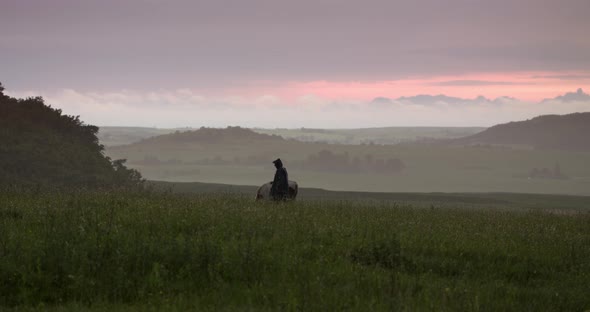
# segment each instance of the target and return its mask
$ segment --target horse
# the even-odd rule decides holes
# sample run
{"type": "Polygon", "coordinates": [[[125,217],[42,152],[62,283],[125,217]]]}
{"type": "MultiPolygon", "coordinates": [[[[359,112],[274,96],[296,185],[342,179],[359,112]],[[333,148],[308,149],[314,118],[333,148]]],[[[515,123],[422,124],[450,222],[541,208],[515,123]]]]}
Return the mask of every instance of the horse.
{"type": "MultiPolygon", "coordinates": [[[[259,187],[257,191],[256,198],[254,198],[258,201],[259,200],[271,200],[273,199],[270,193],[273,181],[266,183],[259,187]]],[[[289,188],[286,200],[295,200],[296,197],[298,193],[298,186],[297,182],[290,180],[289,181],[288,180],[289,188]]]]}

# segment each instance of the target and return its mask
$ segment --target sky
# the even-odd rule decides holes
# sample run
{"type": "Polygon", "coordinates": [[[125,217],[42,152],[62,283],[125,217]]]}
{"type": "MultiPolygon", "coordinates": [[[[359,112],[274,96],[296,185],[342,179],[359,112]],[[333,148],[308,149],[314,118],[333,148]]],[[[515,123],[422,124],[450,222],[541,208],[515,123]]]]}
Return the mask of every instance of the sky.
{"type": "Polygon", "coordinates": [[[169,127],[229,126],[268,127],[320,127],[339,128],[395,126],[490,126],[497,123],[530,118],[542,114],[561,114],[590,110],[590,100],[586,93],[590,88],[590,0],[414,0],[410,1],[282,0],[0,0],[0,79],[8,94],[19,97],[42,95],[47,103],[92,124],[169,127]]]}

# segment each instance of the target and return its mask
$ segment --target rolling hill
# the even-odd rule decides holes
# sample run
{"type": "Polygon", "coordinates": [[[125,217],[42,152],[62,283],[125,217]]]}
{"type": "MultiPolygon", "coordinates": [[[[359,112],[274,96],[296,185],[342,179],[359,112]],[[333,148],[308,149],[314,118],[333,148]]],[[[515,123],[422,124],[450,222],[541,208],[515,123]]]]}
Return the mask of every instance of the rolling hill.
{"type": "Polygon", "coordinates": [[[449,140],[454,145],[492,144],[493,145],[522,145],[532,147],[536,149],[547,150],[590,151],[590,139],[587,137],[590,132],[590,112],[576,113],[565,115],[546,115],[533,118],[529,120],[496,125],[481,132],[467,137],[449,140]]]}
{"type": "MultiPolygon", "coordinates": [[[[385,144],[389,145],[419,141],[429,141],[439,139],[453,139],[468,136],[480,132],[486,128],[478,127],[385,127],[381,128],[335,129],[295,128],[291,129],[281,128],[274,129],[252,128],[254,132],[271,135],[278,135],[286,139],[293,139],[305,142],[318,142],[334,144],[385,144]]],[[[199,129],[187,128],[169,129],[142,127],[108,127],[100,127],[98,135],[101,144],[111,147],[135,143],[145,139],[161,135],[199,129]]]]}
{"type": "Polygon", "coordinates": [[[172,133],[178,129],[165,129],[145,127],[100,127],[97,137],[102,145],[107,146],[116,146],[129,144],[152,137],[172,133]]]}

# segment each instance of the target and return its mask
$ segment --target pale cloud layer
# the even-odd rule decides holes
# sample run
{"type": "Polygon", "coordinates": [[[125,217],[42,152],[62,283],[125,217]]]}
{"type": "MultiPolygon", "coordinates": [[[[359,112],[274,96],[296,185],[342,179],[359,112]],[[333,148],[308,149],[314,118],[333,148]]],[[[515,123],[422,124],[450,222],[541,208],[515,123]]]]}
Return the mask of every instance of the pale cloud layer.
{"type": "MultiPolygon", "coordinates": [[[[481,97],[466,99],[441,95],[434,96],[424,95],[392,99],[384,97],[378,97],[370,101],[338,101],[321,97],[311,94],[288,100],[271,95],[263,95],[251,97],[206,97],[187,89],[143,93],[136,91],[124,91],[113,93],[88,93],[68,89],[55,92],[42,94],[47,103],[69,115],[80,115],[85,122],[101,126],[141,126],[167,128],[180,127],[219,127],[234,126],[274,128],[278,127],[287,128],[312,127],[319,128],[352,128],[398,126],[489,126],[499,123],[526,119],[545,114],[562,114],[590,111],[590,96],[581,90],[539,102],[524,101],[508,97],[492,99],[481,97]]],[[[35,96],[38,92],[8,93],[17,97],[35,96]]]]}
{"type": "Polygon", "coordinates": [[[0,80],[16,90],[53,90],[65,88],[108,91],[126,88],[147,90],[185,88],[215,89],[247,84],[252,81],[361,81],[402,79],[415,76],[450,75],[478,72],[546,71],[555,78],[565,71],[590,71],[590,17],[590,0],[308,0],[287,1],[267,0],[166,0],[7,0],[0,4],[0,80]]]}
{"type": "Polygon", "coordinates": [[[189,126],[336,127],[410,126],[415,125],[482,126],[544,114],[588,111],[587,99],[578,93],[547,101],[542,101],[580,88],[590,88],[590,38],[590,0],[304,0],[290,1],[268,0],[0,0],[0,80],[12,94],[43,95],[49,103],[92,124],[173,127],[189,126]],[[414,97],[419,94],[448,95],[433,97],[414,97]]]}

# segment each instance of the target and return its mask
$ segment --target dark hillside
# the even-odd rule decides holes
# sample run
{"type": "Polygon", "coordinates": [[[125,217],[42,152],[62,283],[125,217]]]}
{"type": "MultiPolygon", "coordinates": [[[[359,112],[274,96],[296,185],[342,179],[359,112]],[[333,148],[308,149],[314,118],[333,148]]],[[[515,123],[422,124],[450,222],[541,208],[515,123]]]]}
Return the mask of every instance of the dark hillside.
{"type": "Polygon", "coordinates": [[[529,120],[496,125],[480,133],[460,139],[451,140],[451,144],[491,144],[524,145],[531,146],[537,149],[547,149],[577,151],[590,151],[590,139],[588,135],[590,132],[590,112],[576,113],[565,115],[550,115],[540,116],[529,120]]]}
{"type": "Polygon", "coordinates": [[[214,144],[219,143],[239,143],[244,144],[256,142],[262,143],[267,142],[281,142],[285,140],[281,137],[276,135],[270,135],[257,133],[249,129],[238,127],[227,127],[226,129],[210,128],[203,127],[197,130],[182,131],[177,131],[173,133],[157,136],[142,140],[136,143],[137,144],[146,146],[154,144],[161,144],[165,145],[169,144],[188,143],[214,144]]]}
{"type": "Polygon", "coordinates": [[[62,114],[61,110],[46,105],[41,97],[18,99],[5,95],[0,84],[0,186],[4,187],[8,186],[91,187],[122,186],[136,185],[141,182],[141,177],[137,171],[126,169],[122,160],[112,161],[103,154],[103,146],[99,144],[96,134],[99,127],[84,124],[79,118],[62,114]]]}

